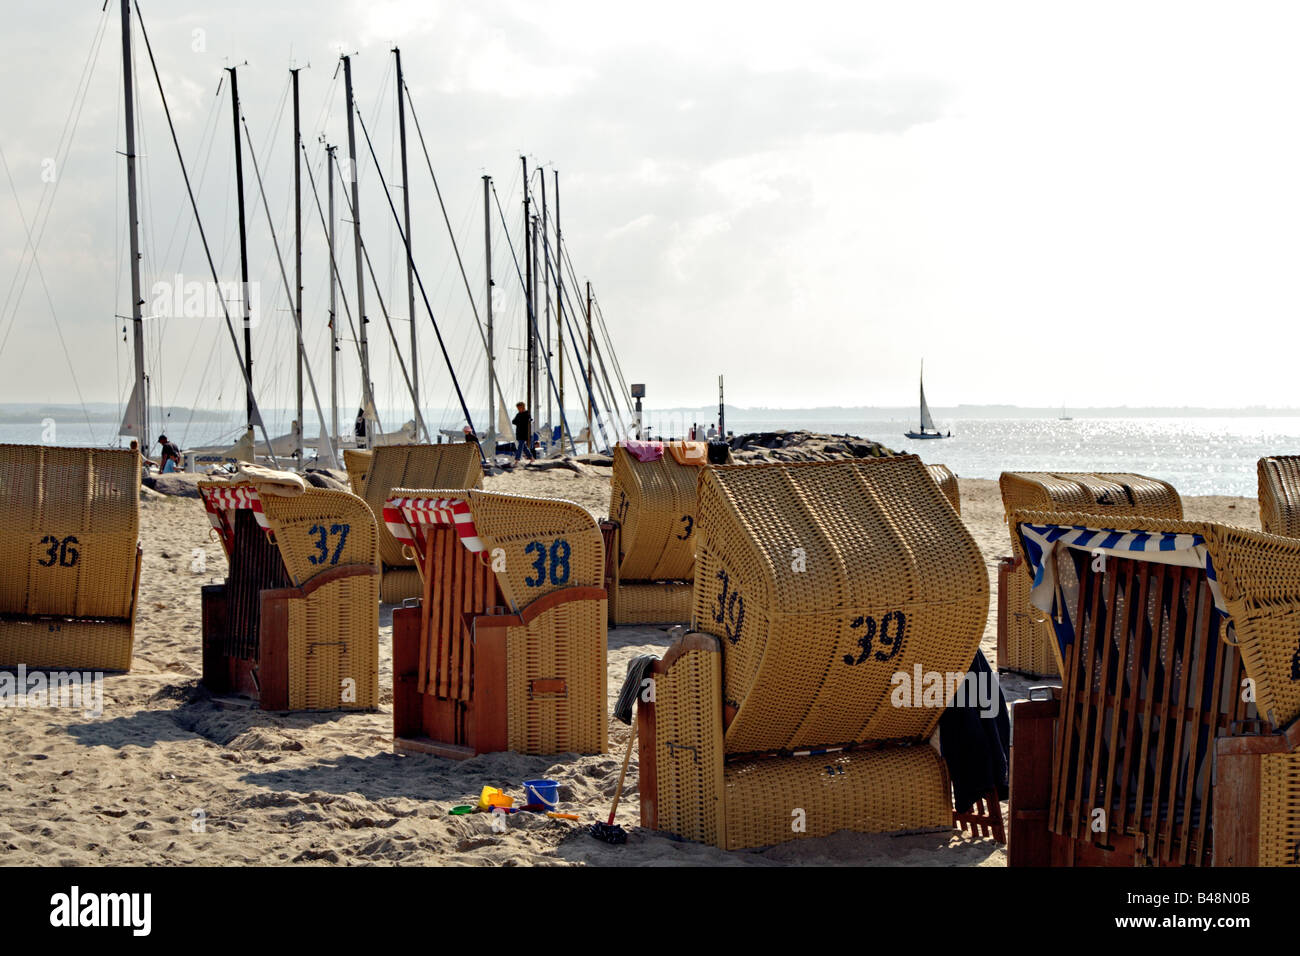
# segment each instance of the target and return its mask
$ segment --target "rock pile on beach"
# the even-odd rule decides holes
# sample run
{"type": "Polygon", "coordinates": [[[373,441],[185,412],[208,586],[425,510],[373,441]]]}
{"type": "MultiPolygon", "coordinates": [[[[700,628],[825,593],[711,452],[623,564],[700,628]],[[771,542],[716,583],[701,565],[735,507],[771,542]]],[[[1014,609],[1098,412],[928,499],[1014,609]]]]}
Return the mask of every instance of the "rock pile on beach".
{"type": "Polygon", "coordinates": [[[788,462],[833,460],[840,459],[893,457],[896,453],[882,444],[851,435],[818,433],[804,430],[780,430],[769,432],[749,433],[733,437],[731,442],[733,458],[740,463],[779,461],[788,462]]]}

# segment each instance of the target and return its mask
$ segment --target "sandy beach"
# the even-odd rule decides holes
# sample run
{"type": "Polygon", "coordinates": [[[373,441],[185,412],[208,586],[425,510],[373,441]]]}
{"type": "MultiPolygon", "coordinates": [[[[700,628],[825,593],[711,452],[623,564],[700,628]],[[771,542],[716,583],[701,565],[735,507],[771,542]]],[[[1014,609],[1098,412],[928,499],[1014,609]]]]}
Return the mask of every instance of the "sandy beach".
{"type": "MultiPolygon", "coordinates": [[[[888,837],[843,832],[757,851],[726,852],[639,830],[635,753],[617,820],[631,833],[626,846],[610,847],[590,838],[584,825],[607,816],[629,730],[612,719],[609,752],[600,756],[533,757],[501,752],[462,762],[392,753],[391,607],[380,610],[380,710],[367,714],[309,713],[278,716],[240,701],[214,699],[200,687],[200,585],[222,580],[226,563],[199,500],[152,497],[140,505],[144,559],[132,672],[106,677],[102,718],[73,709],[9,709],[0,714],[6,730],[0,740],[0,862],[11,865],[243,864],[720,865],[865,864],[919,866],[1002,866],[1006,852],[992,841],[949,833],[888,837]],[[507,833],[494,833],[486,815],[449,816],[452,805],[475,802],[482,785],[494,785],[518,793],[522,779],[544,776],[559,780],[564,810],[580,814],[582,825],[523,813],[510,818],[507,833]],[[203,548],[207,570],[193,571],[195,548],[203,548]]],[[[587,476],[568,471],[520,472],[488,478],[487,489],[568,498],[603,518],[609,502],[608,477],[593,468],[587,476]]],[[[996,589],[996,565],[1009,546],[996,481],[962,479],[962,517],[979,543],[996,589]]],[[[620,628],[609,631],[608,690],[611,711],[629,659],[640,653],[662,653],[669,643],[666,629],[620,628]]],[[[1185,497],[1186,517],[1258,528],[1258,507],[1253,498],[1185,497]]],[[[994,660],[996,596],[982,639],[984,652],[994,660]]],[[[1002,683],[1009,701],[1023,695],[1030,682],[1009,676],[1002,683]]]]}

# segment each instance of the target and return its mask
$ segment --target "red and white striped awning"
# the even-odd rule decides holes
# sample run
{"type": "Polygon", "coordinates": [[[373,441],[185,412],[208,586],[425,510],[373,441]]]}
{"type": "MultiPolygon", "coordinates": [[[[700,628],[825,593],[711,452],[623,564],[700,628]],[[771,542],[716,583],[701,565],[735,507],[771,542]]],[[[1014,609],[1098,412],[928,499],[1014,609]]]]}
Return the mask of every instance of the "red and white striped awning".
{"type": "Polygon", "coordinates": [[[220,516],[222,512],[243,509],[251,510],[258,524],[265,530],[271,530],[264,515],[261,502],[256,490],[252,485],[240,485],[205,487],[200,489],[204,504],[211,523],[218,531],[224,533],[225,529],[220,516]]]}
{"type": "Polygon", "coordinates": [[[478,536],[468,501],[460,499],[429,497],[395,496],[385,500],[383,511],[384,521],[390,532],[400,541],[415,543],[413,530],[426,526],[454,526],[461,542],[469,551],[477,553],[486,549],[478,536]]]}

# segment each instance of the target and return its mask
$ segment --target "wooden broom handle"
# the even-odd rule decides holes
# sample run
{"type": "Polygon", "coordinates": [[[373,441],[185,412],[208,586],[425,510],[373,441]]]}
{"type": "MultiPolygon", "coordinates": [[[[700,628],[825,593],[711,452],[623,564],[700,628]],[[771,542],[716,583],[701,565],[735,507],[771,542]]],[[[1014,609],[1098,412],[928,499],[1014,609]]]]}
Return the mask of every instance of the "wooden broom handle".
{"type": "Polygon", "coordinates": [[[609,819],[608,824],[613,825],[630,759],[630,755],[636,738],[638,721],[634,717],[631,727],[631,731],[623,762],[609,819]]]}

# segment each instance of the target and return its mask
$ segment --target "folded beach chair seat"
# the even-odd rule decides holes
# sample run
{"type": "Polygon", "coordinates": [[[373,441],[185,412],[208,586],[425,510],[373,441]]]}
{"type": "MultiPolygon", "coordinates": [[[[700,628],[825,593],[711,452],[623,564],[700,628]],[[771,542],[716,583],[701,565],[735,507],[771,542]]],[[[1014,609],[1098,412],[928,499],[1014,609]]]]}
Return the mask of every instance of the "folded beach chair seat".
{"type": "Polygon", "coordinates": [[[954,817],[948,771],[930,740],[947,701],[921,697],[924,676],[968,673],[989,612],[989,581],[978,546],[917,457],[901,456],[887,459],[720,467],[705,470],[699,484],[692,628],[653,666],[653,691],[638,700],[641,825],[728,849],[762,846],[839,831],[890,832],[953,827],[954,817]]]}
{"type": "Polygon", "coordinates": [[[0,444],[0,666],[57,667],[128,671],[131,665],[141,561],[139,538],[139,502],[142,460],[136,449],[119,450],[0,444]]]}
{"type": "Polygon", "coordinates": [[[710,463],[708,442],[644,442],[628,441],[614,447],[609,520],[602,523],[609,565],[606,582],[612,623],[618,625],[684,623],[690,619],[695,553],[694,527],[697,486],[700,471],[710,463]]]}
{"type": "MultiPolygon", "coordinates": [[[[999,481],[1007,524],[1017,509],[1094,513],[1111,516],[1145,516],[1182,520],[1182,501],[1173,486],[1161,480],[1130,473],[1099,473],[1003,472],[999,481]]],[[[1031,607],[1028,599],[1030,580],[1014,531],[1011,535],[1011,554],[999,562],[997,621],[997,668],[1034,676],[1053,677],[1060,675],[1061,662],[1048,624],[1040,612],[1031,607]]]]}
{"type": "Polygon", "coordinates": [[[961,514],[960,492],[956,475],[945,464],[927,464],[926,470],[952,505],[957,514],[961,514]]]}
{"type": "Polygon", "coordinates": [[[383,521],[383,505],[394,488],[466,489],[483,487],[483,469],[478,447],[474,443],[456,442],[441,444],[397,444],[380,446],[369,452],[345,452],[345,463],[354,492],[365,500],[378,524],[381,573],[380,598],[384,603],[396,603],[421,596],[420,578],[416,570],[412,553],[393,537],[383,521]],[[369,459],[363,468],[362,454],[369,459]]]}
{"type": "Polygon", "coordinates": [[[422,583],[420,604],[396,609],[393,616],[394,692],[394,750],[407,753],[428,753],[460,759],[496,750],[540,754],[605,752],[607,739],[606,672],[607,601],[602,584],[604,560],[602,536],[595,520],[583,507],[568,501],[459,489],[395,490],[384,506],[388,531],[415,553],[422,583]]]}
{"type": "Polygon", "coordinates": [[[364,498],[365,484],[365,479],[371,463],[372,452],[367,450],[344,449],[342,453],[350,489],[354,494],[364,498]]]}
{"type": "Polygon", "coordinates": [[[1289,537],[1300,537],[1300,456],[1271,456],[1259,459],[1257,464],[1258,480],[1258,498],[1261,528],[1266,532],[1289,537]]]}
{"type": "Polygon", "coordinates": [[[203,682],[213,693],[252,695],[265,710],[374,710],[378,705],[378,578],[376,521],[363,500],[347,492],[311,487],[297,474],[244,465],[235,480],[199,482],[200,495],[230,565],[225,583],[202,587],[203,682]]]}
{"type": "Polygon", "coordinates": [[[1149,518],[1025,510],[1010,518],[1032,582],[1031,603],[1051,622],[1052,638],[1064,665],[1061,688],[1042,688],[1013,707],[1009,861],[1013,865],[1297,865],[1300,861],[1300,602],[1300,541],[1216,524],[1149,518]]]}

